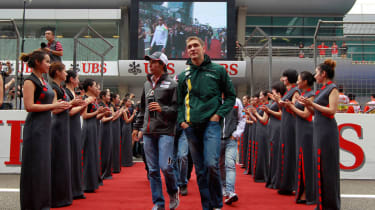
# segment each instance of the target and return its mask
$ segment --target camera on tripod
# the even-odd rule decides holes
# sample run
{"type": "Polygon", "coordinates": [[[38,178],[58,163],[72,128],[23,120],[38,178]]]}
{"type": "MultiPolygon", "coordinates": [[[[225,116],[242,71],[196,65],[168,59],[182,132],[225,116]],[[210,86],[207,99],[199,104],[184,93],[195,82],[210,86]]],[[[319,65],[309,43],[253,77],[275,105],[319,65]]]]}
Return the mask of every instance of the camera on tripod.
{"type": "MultiPolygon", "coordinates": [[[[2,62],[0,60],[0,64],[2,64],[2,67],[0,71],[3,72],[7,73],[9,70],[9,68],[7,64],[8,63],[2,62]]],[[[14,65],[10,63],[10,67],[12,68],[13,66],[14,65]]]]}

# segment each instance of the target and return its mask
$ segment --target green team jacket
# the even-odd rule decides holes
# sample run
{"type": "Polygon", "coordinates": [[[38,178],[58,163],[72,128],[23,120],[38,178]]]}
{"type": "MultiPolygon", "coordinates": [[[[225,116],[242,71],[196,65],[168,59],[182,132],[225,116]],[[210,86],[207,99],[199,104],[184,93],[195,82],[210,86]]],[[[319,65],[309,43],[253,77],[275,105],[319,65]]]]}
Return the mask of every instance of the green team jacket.
{"type": "Polygon", "coordinates": [[[234,107],[236,95],[231,80],[223,66],[211,62],[209,56],[205,55],[203,63],[199,66],[195,66],[190,59],[187,62],[188,68],[178,76],[178,91],[177,95],[178,111],[178,117],[177,121],[179,126],[183,122],[198,124],[208,122],[211,116],[218,114],[223,119],[228,112],[234,107]],[[222,99],[221,94],[224,93],[224,102],[222,99]]]}

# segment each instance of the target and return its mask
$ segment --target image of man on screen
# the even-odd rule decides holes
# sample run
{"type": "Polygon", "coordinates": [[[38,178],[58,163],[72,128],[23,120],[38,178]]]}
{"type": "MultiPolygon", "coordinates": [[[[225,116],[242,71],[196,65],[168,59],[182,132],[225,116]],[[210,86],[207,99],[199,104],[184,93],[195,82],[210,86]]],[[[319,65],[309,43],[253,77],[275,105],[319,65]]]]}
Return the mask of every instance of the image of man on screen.
{"type": "Polygon", "coordinates": [[[159,51],[164,53],[165,51],[166,46],[168,37],[168,29],[163,20],[160,16],[158,20],[158,24],[155,28],[155,29],[151,44],[151,54],[156,51],[159,51]]]}

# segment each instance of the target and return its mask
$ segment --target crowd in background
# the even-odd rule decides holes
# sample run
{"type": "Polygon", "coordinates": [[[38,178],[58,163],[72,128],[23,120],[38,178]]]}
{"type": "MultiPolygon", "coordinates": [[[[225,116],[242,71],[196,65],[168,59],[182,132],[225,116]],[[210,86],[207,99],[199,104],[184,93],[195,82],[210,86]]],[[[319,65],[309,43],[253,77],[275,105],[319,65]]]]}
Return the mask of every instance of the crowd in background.
{"type": "Polygon", "coordinates": [[[194,36],[200,37],[206,44],[207,50],[211,50],[211,44],[214,39],[220,41],[221,55],[225,57],[227,50],[227,36],[225,28],[213,28],[209,25],[202,24],[198,22],[190,25],[183,23],[180,18],[174,19],[170,17],[166,19],[160,16],[154,18],[141,20],[139,21],[138,30],[138,58],[143,58],[144,55],[150,55],[156,51],[161,51],[171,58],[187,58],[185,50],[185,41],[187,37],[194,36]]]}

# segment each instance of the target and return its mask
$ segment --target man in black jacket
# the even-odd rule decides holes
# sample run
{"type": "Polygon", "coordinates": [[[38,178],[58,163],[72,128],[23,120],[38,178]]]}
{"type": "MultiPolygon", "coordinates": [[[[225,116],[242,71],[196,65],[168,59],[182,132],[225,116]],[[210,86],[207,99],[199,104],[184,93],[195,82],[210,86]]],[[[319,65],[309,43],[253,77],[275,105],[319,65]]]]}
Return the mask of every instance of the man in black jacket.
{"type": "Polygon", "coordinates": [[[164,175],[168,193],[170,198],[169,209],[175,209],[179,204],[179,194],[176,179],[173,168],[173,155],[175,128],[177,116],[177,83],[168,76],[166,65],[168,64],[168,59],[166,55],[160,52],[156,52],[149,56],[145,56],[145,60],[149,60],[151,74],[147,76],[148,81],[145,82],[141,100],[140,112],[136,119],[133,130],[132,137],[136,140],[143,136],[144,146],[144,150],[149,171],[149,177],[152,194],[152,198],[154,205],[153,210],[164,210],[165,206],[161,183],[160,168],[164,175]]]}

